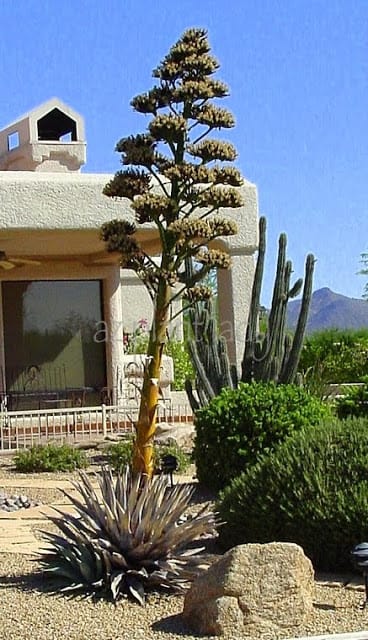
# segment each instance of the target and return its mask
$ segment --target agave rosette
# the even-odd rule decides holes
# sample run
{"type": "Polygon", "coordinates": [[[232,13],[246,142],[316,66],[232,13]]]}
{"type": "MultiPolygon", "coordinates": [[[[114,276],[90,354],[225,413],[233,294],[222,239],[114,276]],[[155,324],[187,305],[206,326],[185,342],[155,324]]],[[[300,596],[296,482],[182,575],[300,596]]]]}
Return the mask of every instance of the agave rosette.
{"type": "Polygon", "coordinates": [[[163,589],[181,593],[200,572],[208,567],[210,559],[196,543],[205,535],[213,535],[216,530],[216,515],[204,509],[188,520],[182,517],[190,502],[194,489],[186,484],[169,487],[167,478],[161,476],[145,482],[139,476],[133,477],[130,468],[114,478],[110,468],[105,468],[96,476],[100,491],[96,491],[86,473],[80,471],[80,481],[72,483],[79,494],[79,498],[63,491],[75,508],[75,514],[65,513],[56,509],[58,516],[48,516],[57,527],[60,533],[42,532],[50,547],[41,555],[41,565],[46,576],[53,576],[61,587],[58,591],[73,592],[82,592],[88,595],[110,597],[114,601],[128,595],[144,605],[145,592],[152,589],[163,589]]]}

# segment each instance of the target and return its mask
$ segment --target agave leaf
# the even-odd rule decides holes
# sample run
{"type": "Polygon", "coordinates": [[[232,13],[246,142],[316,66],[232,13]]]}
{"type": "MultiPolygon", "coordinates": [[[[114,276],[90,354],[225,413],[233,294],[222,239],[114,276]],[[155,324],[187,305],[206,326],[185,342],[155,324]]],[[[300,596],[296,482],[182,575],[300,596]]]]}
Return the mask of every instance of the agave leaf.
{"type": "MultiPolygon", "coordinates": [[[[99,481],[102,495],[101,500],[104,517],[103,522],[99,517],[100,525],[114,540],[118,548],[121,544],[121,537],[120,516],[122,516],[121,510],[118,505],[118,501],[115,495],[116,487],[115,487],[111,471],[103,468],[101,476],[98,480],[99,481]]],[[[123,532],[123,538],[125,537],[123,532]]],[[[122,524],[124,525],[124,520],[122,524]]]]}
{"type": "Polygon", "coordinates": [[[126,586],[128,591],[137,602],[143,606],[145,605],[145,595],[144,588],[140,580],[136,576],[128,574],[125,579],[126,586]]]}
{"type": "Polygon", "coordinates": [[[127,495],[128,479],[130,471],[129,467],[126,467],[123,474],[118,474],[116,481],[115,487],[115,491],[118,502],[121,506],[124,511],[127,512],[127,495]]]}
{"type": "Polygon", "coordinates": [[[162,557],[169,554],[174,550],[178,548],[182,548],[203,534],[213,530],[213,518],[209,514],[208,518],[202,518],[200,522],[198,522],[194,519],[179,525],[174,526],[165,531],[164,537],[155,544],[151,551],[151,557],[162,557]]]}
{"type": "Polygon", "coordinates": [[[92,583],[96,578],[95,569],[96,569],[94,561],[94,553],[91,553],[91,551],[85,547],[79,547],[79,551],[81,551],[81,556],[78,562],[80,568],[80,572],[86,583],[92,583]]]}
{"type": "Polygon", "coordinates": [[[139,506],[139,517],[135,529],[135,537],[138,541],[143,542],[151,540],[154,536],[154,533],[157,528],[157,521],[160,517],[163,510],[162,506],[168,482],[165,478],[159,478],[158,480],[154,479],[151,484],[144,493],[142,492],[143,499],[139,506]]]}
{"type": "Polygon", "coordinates": [[[46,531],[44,530],[38,530],[42,537],[46,539],[49,539],[51,543],[56,544],[61,547],[64,547],[69,545],[70,543],[64,538],[55,533],[46,531]]]}
{"type": "Polygon", "coordinates": [[[140,536],[136,534],[142,519],[143,510],[145,506],[149,500],[149,492],[152,485],[152,481],[148,481],[141,489],[137,496],[137,499],[134,505],[131,516],[131,530],[134,535],[134,539],[138,545],[140,536]]]}
{"type": "Polygon", "coordinates": [[[156,538],[162,535],[162,531],[166,530],[175,525],[180,516],[189,504],[193,490],[183,485],[177,485],[169,495],[166,500],[163,507],[156,520],[154,537],[156,538]]]}
{"type": "Polygon", "coordinates": [[[111,577],[110,589],[112,594],[113,599],[114,603],[117,599],[119,595],[120,591],[120,586],[125,577],[124,573],[120,571],[121,572],[114,572],[111,577]]]}
{"type": "Polygon", "coordinates": [[[106,576],[110,576],[112,571],[111,572],[112,569],[110,557],[110,555],[106,550],[102,549],[101,551],[101,555],[104,561],[106,576]]]}
{"type": "Polygon", "coordinates": [[[205,550],[205,547],[202,546],[197,548],[191,549],[186,550],[180,553],[180,557],[188,557],[193,556],[205,550]]]}
{"type": "Polygon", "coordinates": [[[156,587],[164,588],[169,590],[173,590],[174,579],[171,575],[169,578],[167,573],[157,571],[151,574],[150,574],[147,580],[147,587],[151,589],[156,587]]]}
{"type": "Polygon", "coordinates": [[[74,584],[68,585],[60,589],[60,593],[66,593],[74,591],[81,589],[82,589],[86,586],[82,583],[78,583],[74,584]]]}
{"type": "Polygon", "coordinates": [[[177,526],[176,528],[172,528],[167,531],[165,536],[165,540],[162,546],[167,552],[178,547],[180,548],[190,543],[204,533],[208,532],[213,520],[212,516],[208,516],[208,518],[203,518],[198,522],[194,519],[177,526]]]}
{"type": "Polygon", "coordinates": [[[103,578],[100,579],[92,583],[92,586],[97,588],[99,589],[103,587],[104,586],[104,582],[103,578]]]}
{"type": "Polygon", "coordinates": [[[78,530],[74,527],[72,522],[68,522],[66,518],[64,520],[59,518],[55,518],[50,515],[49,520],[55,524],[67,538],[71,542],[77,543],[81,541],[86,541],[87,539],[83,532],[78,530]]]}
{"type": "Polygon", "coordinates": [[[120,546],[128,548],[132,548],[133,545],[132,540],[131,530],[130,523],[130,514],[126,511],[125,511],[123,506],[117,501],[116,509],[117,511],[117,517],[120,534],[120,546]]]}
{"type": "Polygon", "coordinates": [[[141,565],[147,557],[147,563],[152,564],[154,561],[151,555],[151,551],[154,545],[151,541],[141,544],[133,549],[129,553],[129,557],[132,562],[135,562],[139,561],[141,565]]]}
{"type": "Polygon", "coordinates": [[[105,538],[100,537],[95,539],[94,538],[94,543],[97,547],[97,548],[106,550],[110,552],[111,553],[116,549],[115,545],[107,539],[105,538]]]}
{"type": "Polygon", "coordinates": [[[129,572],[128,570],[127,575],[131,576],[134,575],[138,577],[140,577],[147,578],[149,574],[148,573],[145,567],[142,567],[142,568],[138,570],[134,569],[129,569],[129,572]]]}
{"type": "Polygon", "coordinates": [[[132,479],[131,483],[128,483],[128,490],[127,511],[131,514],[133,514],[134,509],[138,499],[141,486],[141,478],[137,473],[137,476],[132,479]]]}
{"type": "Polygon", "coordinates": [[[47,575],[51,574],[52,576],[53,574],[58,578],[66,578],[69,582],[74,583],[76,575],[74,571],[66,566],[62,566],[60,562],[60,564],[54,566],[48,567],[44,569],[44,573],[47,575]]]}
{"type": "Polygon", "coordinates": [[[105,576],[106,570],[106,569],[103,556],[99,550],[95,548],[93,544],[94,550],[95,574],[95,576],[105,576]]]}
{"type": "Polygon", "coordinates": [[[113,514],[116,520],[116,497],[114,481],[111,470],[107,468],[103,468],[101,475],[98,479],[99,484],[103,500],[108,506],[110,510],[113,514]]]}
{"type": "Polygon", "coordinates": [[[86,503],[85,505],[79,500],[71,494],[63,490],[64,495],[68,498],[82,518],[89,518],[93,517],[93,520],[98,522],[100,526],[104,524],[104,513],[101,508],[97,499],[95,502],[89,497],[85,499],[86,503]]]}
{"type": "Polygon", "coordinates": [[[106,533],[111,536],[114,540],[116,545],[119,546],[121,537],[120,534],[119,524],[116,515],[110,508],[108,504],[102,496],[103,509],[105,513],[105,523],[103,528],[105,529],[106,533]]]}
{"type": "Polygon", "coordinates": [[[203,511],[190,521],[182,521],[182,516],[190,501],[194,488],[188,485],[177,485],[173,488],[168,488],[168,480],[163,476],[144,483],[139,476],[134,478],[128,468],[114,480],[110,469],[104,467],[97,479],[99,489],[95,490],[90,479],[83,471],[80,475],[80,481],[71,484],[80,492],[78,498],[73,495],[68,496],[78,514],[70,514],[55,510],[57,515],[49,518],[60,529],[58,534],[45,533],[45,538],[52,545],[52,553],[48,549],[40,561],[50,577],[57,577],[69,582],[65,591],[72,592],[78,590],[91,595],[98,591],[110,593],[114,601],[126,593],[143,605],[145,587],[157,587],[183,592],[191,580],[209,564],[204,557],[196,556],[200,552],[199,543],[195,549],[185,550],[185,546],[204,534],[214,531],[217,517],[203,511]]]}
{"type": "Polygon", "coordinates": [[[116,566],[123,568],[128,569],[128,564],[125,558],[121,553],[113,552],[112,552],[111,556],[111,560],[113,565],[116,566]]]}
{"type": "Polygon", "coordinates": [[[83,532],[87,538],[91,537],[94,533],[99,531],[101,529],[98,525],[90,516],[84,515],[81,517],[76,517],[69,513],[68,514],[60,510],[55,507],[52,508],[59,513],[62,517],[60,518],[49,516],[49,519],[60,528],[59,523],[64,524],[62,523],[67,522],[71,525],[71,529],[78,533],[78,538],[82,532],[83,532]]]}
{"type": "MultiPolygon", "coordinates": [[[[73,485],[82,496],[85,501],[86,505],[85,507],[81,502],[82,511],[89,513],[92,511],[97,517],[102,526],[104,523],[104,511],[100,508],[99,499],[93,487],[89,478],[85,472],[81,471],[79,473],[80,479],[80,483],[72,481],[73,485]]],[[[99,477],[95,474],[97,478],[99,477]]]]}

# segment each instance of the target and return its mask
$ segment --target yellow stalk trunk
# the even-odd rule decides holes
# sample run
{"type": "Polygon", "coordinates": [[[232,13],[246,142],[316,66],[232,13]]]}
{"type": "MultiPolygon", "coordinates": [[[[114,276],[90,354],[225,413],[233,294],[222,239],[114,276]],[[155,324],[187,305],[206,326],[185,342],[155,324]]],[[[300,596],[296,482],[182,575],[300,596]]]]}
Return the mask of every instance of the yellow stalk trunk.
{"type": "Polygon", "coordinates": [[[153,454],[153,440],[156,428],[157,405],[159,398],[159,382],[162,357],[166,340],[168,321],[168,304],[170,297],[170,289],[166,282],[161,282],[157,299],[156,310],[150,334],[147,356],[140,402],[138,421],[136,425],[136,435],[133,456],[133,472],[142,474],[150,479],[154,471],[153,454]]]}

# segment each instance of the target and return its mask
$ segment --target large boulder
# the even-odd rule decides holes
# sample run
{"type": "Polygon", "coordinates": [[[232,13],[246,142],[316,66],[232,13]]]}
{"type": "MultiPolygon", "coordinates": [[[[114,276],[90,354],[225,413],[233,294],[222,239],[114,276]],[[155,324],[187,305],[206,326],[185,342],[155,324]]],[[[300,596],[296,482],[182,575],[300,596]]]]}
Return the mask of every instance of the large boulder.
{"type": "Polygon", "coordinates": [[[195,632],[208,635],[246,634],[259,636],[263,633],[276,632],[283,628],[287,628],[289,632],[301,625],[313,610],[314,574],[312,564],[298,545],[290,543],[272,543],[267,544],[250,544],[237,546],[227,552],[193,583],[185,598],[183,615],[186,622],[195,632]]]}

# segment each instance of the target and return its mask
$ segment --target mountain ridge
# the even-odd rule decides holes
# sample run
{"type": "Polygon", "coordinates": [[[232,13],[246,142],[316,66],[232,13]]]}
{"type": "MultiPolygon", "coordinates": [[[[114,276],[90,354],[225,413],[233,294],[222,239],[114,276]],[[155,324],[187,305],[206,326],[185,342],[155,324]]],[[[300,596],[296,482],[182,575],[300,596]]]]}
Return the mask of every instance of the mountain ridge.
{"type": "MultiPolygon", "coordinates": [[[[368,327],[368,302],[362,299],[352,298],[334,292],[326,286],[313,292],[311,302],[306,331],[308,333],[325,329],[359,329],[368,327]]],[[[289,301],[288,308],[287,323],[289,328],[295,328],[301,303],[301,299],[289,301]]]]}

